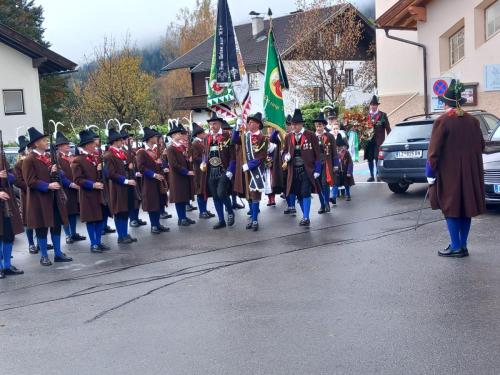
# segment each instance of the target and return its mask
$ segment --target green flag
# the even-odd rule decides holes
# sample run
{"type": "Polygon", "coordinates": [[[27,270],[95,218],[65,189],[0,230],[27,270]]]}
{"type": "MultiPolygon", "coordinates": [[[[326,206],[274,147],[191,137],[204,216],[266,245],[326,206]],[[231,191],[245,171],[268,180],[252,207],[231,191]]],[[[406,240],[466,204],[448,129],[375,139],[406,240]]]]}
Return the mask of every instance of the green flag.
{"type": "Polygon", "coordinates": [[[280,57],[275,47],[274,34],[272,28],[271,28],[269,33],[265,75],[264,98],[264,112],[266,124],[278,129],[283,130],[285,129],[285,123],[286,119],[285,114],[282,90],[288,87],[287,77],[280,57]]]}

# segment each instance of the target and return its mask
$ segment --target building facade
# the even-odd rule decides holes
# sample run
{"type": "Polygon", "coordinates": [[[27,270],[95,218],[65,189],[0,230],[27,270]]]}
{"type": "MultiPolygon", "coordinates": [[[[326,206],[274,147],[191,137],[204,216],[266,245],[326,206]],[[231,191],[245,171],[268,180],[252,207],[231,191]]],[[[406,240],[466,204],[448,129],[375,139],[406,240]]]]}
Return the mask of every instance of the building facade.
{"type": "Polygon", "coordinates": [[[466,85],[466,94],[469,99],[465,109],[481,109],[491,112],[500,117],[500,15],[500,0],[376,0],[377,24],[377,67],[378,89],[384,110],[388,112],[392,121],[398,121],[408,116],[424,113],[426,100],[430,112],[442,111],[442,105],[436,97],[442,92],[451,79],[458,79],[466,85]],[[423,48],[389,39],[386,34],[387,29],[390,35],[416,42],[426,48],[427,76],[424,75],[424,65],[423,48]],[[424,81],[428,86],[427,100],[424,99],[424,81]]]}
{"type": "Polygon", "coordinates": [[[34,126],[41,130],[43,126],[39,79],[40,74],[51,74],[75,70],[76,64],[40,45],[7,27],[0,25],[0,129],[2,130],[4,143],[11,143],[15,141],[17,134],[25,134],[28,128],[34,126]]]}

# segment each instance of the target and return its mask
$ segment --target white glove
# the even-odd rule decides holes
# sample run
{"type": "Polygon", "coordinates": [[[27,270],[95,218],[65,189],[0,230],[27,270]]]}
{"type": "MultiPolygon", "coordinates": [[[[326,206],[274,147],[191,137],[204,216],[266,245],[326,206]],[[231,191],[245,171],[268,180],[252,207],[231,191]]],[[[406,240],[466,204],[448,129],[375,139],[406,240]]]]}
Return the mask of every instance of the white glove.
{"type": "Polygon", "coordinates": [[[290,153],[287,153],[284,158],[285,161],[288,162],[291,160],[291,157],[290,153]]]}
{"type": "Polygon", "coordinates": [[[429,185],[433,185],[436,181],[436,178],[427,177],[427,180],[429,185]]]}
{"type": "Polygon", "coordinates": [[[313,175],[314,177],[314,179],[316,179],[320,177],[320,173],[315,172],[313,175]]]}
{"type": "Polygon", "coordinates": [[[236,122],[236,126],[235,129],[236,131],[240,131],[241,127],[243,124],[243,120],[240,118],[238,118],[236,122]]]}
{"type": "Polygon", "coordinates": [[[228,171],[227,170],[226,175],[229,180],[232,180],[233,176],[233,173],[232,173],[228,171]]]}
{"type": "Polygon", "coordinates": [[[277,147],[276,144],[272,143],[269,143],[267,152],[269,153],[267,154],[272,154],[276,148],[277,147]]]}
{"type": "Polygon", "coordinates": [[[142,177],[142,174],[140,172],[136,172],[135,175],[135,177],[142,177]]]}
{"type": "Polygon", "coordinates": [[[247,172],[249,169],[248,164],[246,163],[242,165],[243,172],[247,172]]]}

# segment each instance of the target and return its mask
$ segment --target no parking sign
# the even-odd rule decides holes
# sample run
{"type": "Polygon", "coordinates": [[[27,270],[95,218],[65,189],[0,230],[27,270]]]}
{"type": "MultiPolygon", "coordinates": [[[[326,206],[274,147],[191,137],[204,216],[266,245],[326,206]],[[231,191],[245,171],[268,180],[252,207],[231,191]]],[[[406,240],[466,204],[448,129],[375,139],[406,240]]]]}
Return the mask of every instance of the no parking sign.
{"type": "Polygon", "coordinates": [[[451,78],[445,77],[433,79],[431,81],[432,91],[432,95],[431,99],[432,105],[432,112],[444,111],[444,103],[439,100],[439,96],[441,96],[445,93],[448,88],[450,81],[451,83],[451,78]]]}

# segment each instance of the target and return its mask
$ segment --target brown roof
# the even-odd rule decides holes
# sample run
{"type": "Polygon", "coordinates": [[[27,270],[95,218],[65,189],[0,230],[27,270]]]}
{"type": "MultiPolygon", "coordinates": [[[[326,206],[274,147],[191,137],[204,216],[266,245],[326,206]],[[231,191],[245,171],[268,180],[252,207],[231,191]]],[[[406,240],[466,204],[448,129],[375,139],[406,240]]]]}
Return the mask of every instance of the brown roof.
{"type": "Polygon", "coordinates": [[[0,42],[9,46],[29,57],[33,59],[33,67],[38,68],[39,74],[46,74],[73,71],[77,66],[77,64],[71,61],[43,46],[10,28],[4,25],[0,24],[0,42]]]}
{"type": "MultiPolygon", "coordinates": [[[[265,65],[267,52],[267,37],[269,30],[269,20],[264,20],[264,29],[256,38],[252,34],[252,24],[250,23],[234,26],[243,59],[246,66],[252,66],[265,65]]],[[[183,68],[190,68],[192,73],[210,71],[213,47],[213,35],[163,68],[162,71],[168,71],[183,68]]],[[[308,33],[300,29],[300,19],[304,14],[304,12],[297,12],[285,16],[279,17],[273,19],[273,27],[277,49],[285,60],[288,54],[293,48],[294,38],[297,32],[308,33]]],[[[325,9],[321,14],[324,18],[323,22],[336,15],[338,11],[342,10],[345,5],[337,5],[325,9]]],[[[374,30],[373,26],[359,11],[358,14],[365,24],[365,30],[374,30]]]]}
{"type": "Polygon", "coordinates": [[[400,0],[378,18],[376,22],[377,27],[385,29],[400,29],[417,30],[417,21],[426,22],[426,10],[425,6],[433,0],[400,0]]]}

